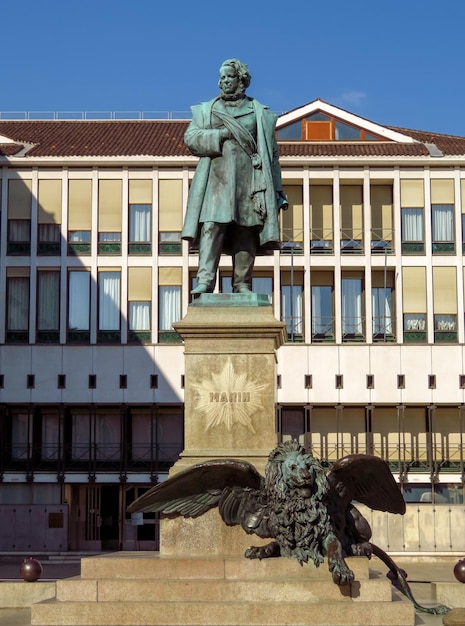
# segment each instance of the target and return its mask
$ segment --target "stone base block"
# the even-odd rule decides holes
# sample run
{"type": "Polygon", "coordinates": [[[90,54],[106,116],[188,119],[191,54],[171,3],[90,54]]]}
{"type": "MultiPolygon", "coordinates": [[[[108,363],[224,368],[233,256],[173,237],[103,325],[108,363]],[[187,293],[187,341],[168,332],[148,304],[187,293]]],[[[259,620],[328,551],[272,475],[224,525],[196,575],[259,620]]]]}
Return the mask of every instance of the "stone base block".
{"type": "Polygon", "coordinates": [[[432,591],[438,603],[445,605],[452,608],[465,608],[465,586],[463,583],[455,582],[437,582],[432,584],[432,591]]]}
{"type": "Polygon", "coordinates": [[[223,556],[183,558],[160,555],[149,552],[119,552],[113,554],[84,558],[81,564],[81,576],[57,581],[57,598],[36,604],[31,607],[31,626],[282,626],[287,623],[296,626],[350,626],[413,626],[415,619],[413,606],[407,601],[393,601],[390,583],[387,579],[370,578],[369,561],[364,558],[350,558],[347,563],[355,573],[355,582],[342,588],[334,584],[326,564],[317,568],[312,564],[301,566],[295,560],[280,558],[258,561],[223,556]]]}
{"type": "Polygon", "coordinates": [[[306,602],[277,602],[273,603],[261,602],[246,603],[230,602],[154,602],[103,602],[95,603],[73,602],[64,607],[58,602],[47,601],[33,607],[31,622],[32,626],[53,626],[62,625],[85,626],[227,626],[281,626],[289,623],[295,626],[336,626],[346,625],[363,626],[414,626],[413,608],[405,603],[397,603],[387,609],[385,602],[360,603],[341,602],[336,607],[334,602],[321,602],[310,605],[306,602]]]}
{"type": "Polygon", "coordinates": [[[55,582],[44,582],[46,581],[28,582],[23,581],[15,582],[5,582],[0,583],[0,607],[5,608],[18,608],[29,607],[33,604],[51,598],[55,598],[56,592],[56,586],[55,582]]]}

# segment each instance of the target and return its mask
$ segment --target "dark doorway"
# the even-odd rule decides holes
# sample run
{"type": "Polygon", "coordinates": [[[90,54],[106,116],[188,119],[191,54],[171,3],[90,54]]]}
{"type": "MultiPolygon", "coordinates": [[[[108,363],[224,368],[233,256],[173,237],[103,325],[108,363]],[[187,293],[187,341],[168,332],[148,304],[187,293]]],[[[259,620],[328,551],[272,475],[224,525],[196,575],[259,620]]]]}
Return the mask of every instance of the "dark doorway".
{"type": "Polygon", "coordinates": [[[119,485],[102,485],[101,490],[101,526],[100,533],[102,550],[119,550],[119,485]]]}

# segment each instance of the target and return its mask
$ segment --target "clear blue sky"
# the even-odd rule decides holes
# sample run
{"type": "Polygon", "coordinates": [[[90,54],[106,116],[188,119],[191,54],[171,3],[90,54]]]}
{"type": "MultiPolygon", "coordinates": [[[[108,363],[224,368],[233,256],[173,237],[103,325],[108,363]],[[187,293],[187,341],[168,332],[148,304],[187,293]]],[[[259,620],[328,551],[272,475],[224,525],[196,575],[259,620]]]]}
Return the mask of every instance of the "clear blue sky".
{"type": "Polygon", "coordinates": [[[218,68],[225,58],[237,57],[248,64],[253,79],[248,93],[278,112],[290,110],[318,98],[382,124],[465,136],[465,44],[464,40],[465,0],[318,0],[230,0],[226,2],[215,0],[4,0],[0,7],[0,38],[3,55],[0,79],[0,111],[187,111],[191,105],[216,96],[218,68]]]}

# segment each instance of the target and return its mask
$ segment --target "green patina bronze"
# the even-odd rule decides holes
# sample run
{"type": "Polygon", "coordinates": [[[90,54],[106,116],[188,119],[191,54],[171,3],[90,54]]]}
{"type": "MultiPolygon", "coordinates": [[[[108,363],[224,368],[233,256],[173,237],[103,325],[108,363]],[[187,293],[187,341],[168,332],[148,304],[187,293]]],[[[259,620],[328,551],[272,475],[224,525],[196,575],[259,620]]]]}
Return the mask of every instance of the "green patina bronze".
{"type": "Polygon", "coordinates": [[[199,248],[198,283],[192,293],[213,293],[219,260],[222,252],[231,253],[233,261],[233,293],[246,293],[251,291],[252,272],[256,255],[268,250],[278,249],[280,245],[278,214],[280,208],[287,208],[287,200],[282,188],[278,149],[275,137],[276,116],[260,103],[244,93],[251,79],[247,66],[235,59],[224,61],[220,69],[220,95],[208,102],[192,107],[192,120],[185,134],[185,143],[194,155],[200,158],[190,190],[182,237],[199,248]]]}

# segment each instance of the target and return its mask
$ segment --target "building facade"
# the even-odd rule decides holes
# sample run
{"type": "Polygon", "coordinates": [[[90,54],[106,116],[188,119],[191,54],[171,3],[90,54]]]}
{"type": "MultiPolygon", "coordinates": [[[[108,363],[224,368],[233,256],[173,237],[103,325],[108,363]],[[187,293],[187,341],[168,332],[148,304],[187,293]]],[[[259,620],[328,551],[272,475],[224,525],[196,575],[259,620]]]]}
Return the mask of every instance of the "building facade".
{"type": "MultiPolygon", "coordinates": [[[[186,314],[198,258],[180,238],[187,196],[197,161],[183,145],[187,120],[86,121],[62,120],[0,120],[0,517],[3,529],[0,550],[141,549],[157,547],[157,521],[149,516],[131,519],[125,512],[127,505],[153,483],[163,479],[183,448],[183,345],[171,325],[186,314]]],[[[463,552],[465,540],[463,441],[465,409],[465,297],[464,290],[465,138],[385,127],[318,100],[278,117],[277,133],[284,186],[291,207],[280,215],[282,250],[256,259],[252,289],[269,296],[276,318],[286,322],[288,341],[278,352],[276,439],[297,438],[326,465],[348,453],[371,453],[386,459],[408,502],[408,514],[400,521],[369,513],[377,542],[394,551],[463,552]]],[[[216,289],[231,292],[231,259],[222,256],[216,289]]]]}

